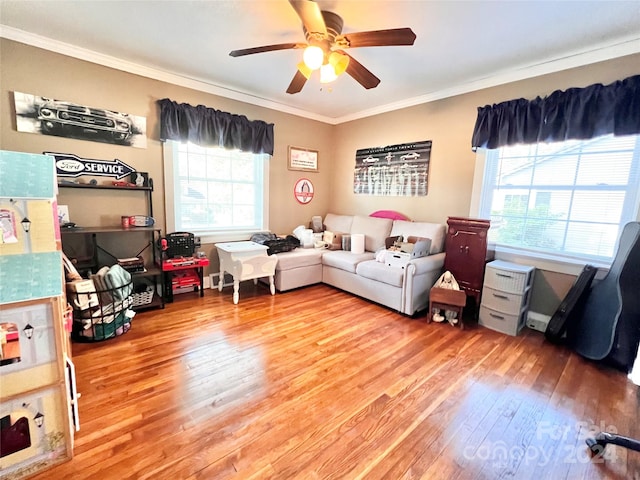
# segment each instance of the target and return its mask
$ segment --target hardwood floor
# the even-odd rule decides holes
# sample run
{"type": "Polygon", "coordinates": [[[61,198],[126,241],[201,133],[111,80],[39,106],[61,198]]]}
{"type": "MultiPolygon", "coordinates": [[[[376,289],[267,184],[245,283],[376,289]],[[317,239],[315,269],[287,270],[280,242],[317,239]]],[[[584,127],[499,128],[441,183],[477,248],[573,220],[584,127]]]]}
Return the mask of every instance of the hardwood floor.
{"type": "Polygon", "coordinates": [[[94,344],[73,344],[80,399],[81,430],[76,436],[75,458],[34,478],[41,479],[482,479],[505,478],[530,479],[640,479],[640,454],[608,445],[605,460],[591,460],[583,439],[589,434],[604,429],[640,438],[638,389],[620,372],[582,360],[567,350],[545,342],[542,334],[528,330],[515,338],[473,325],[463,331],[446,324],[426,323],[423,316],[410,318],[322,284],[270,297],[265,286],[242,283],[239,304],[233,306],[231,289],[206,291],[203,299],[191,293],[180,295],[166,309],[138,313],[129,332],[118,338],[94,344]]]}

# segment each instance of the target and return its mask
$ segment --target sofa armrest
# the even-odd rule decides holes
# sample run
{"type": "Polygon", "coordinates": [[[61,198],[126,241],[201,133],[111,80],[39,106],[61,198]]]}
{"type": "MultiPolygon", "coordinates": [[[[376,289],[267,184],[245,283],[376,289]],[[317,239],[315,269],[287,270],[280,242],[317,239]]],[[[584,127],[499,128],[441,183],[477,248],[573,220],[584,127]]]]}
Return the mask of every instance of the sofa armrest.
{"type": "Polygon", "coordinates": [[[444,266],[445,253],[439,253],[411,260],[407,265],[405,269],[405,275],[403,281],[403,301],[402,313],[413,315],[414,313],[427,307],[430,290],[441,274],[444,266]]]}
{"type": "Polygon", "coordinates": [[[414,259],[409,262],[414,268],[406,268],[407,272],[413,272],[414,275],[421,275],[429,272],[438,271],[442,270],[443,266],[444,266],[445,254],[444,252],[414,259]]]}

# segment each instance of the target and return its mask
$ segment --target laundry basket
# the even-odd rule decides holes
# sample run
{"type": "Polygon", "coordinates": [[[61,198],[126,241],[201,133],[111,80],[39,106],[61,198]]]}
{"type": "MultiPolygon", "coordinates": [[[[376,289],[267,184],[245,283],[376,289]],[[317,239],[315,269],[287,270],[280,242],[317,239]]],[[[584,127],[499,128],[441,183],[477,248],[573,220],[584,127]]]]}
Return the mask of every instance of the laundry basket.
{"type": "Polygon", "coordinates": [[[68,300],[73,307],[73,324],[71,337],[75,342],[90,342],[101,341],[121,335],[130,329],[132,319],[135,314],[131,308],[133,304],[132,294],[133,288],[132,281],[128,283],[115,288],[87,290],[80,292],[75,291],[71,292],[67,289],[68,300]]]}

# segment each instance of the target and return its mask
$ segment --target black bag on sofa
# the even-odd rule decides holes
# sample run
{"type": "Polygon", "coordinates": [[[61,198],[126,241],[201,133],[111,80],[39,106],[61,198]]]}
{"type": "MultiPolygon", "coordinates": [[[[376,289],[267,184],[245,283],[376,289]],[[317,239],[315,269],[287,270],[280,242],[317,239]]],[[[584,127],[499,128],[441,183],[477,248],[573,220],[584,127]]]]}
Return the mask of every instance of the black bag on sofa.
{"type": "Polygon", "coordinates": [[[274,234],[270,232],[259,232],[254,234],[250,237],[250,241],[264,245],[266,241],[271,240],[277,239],[278,237],[274,234]]]}
{"type": "Polygon", "coordinates": [[[262,232],[252,235],[250,240],[268,247],[267,254],[271,255],[290,251],[300,246],[300,242],[294,235],[289,235],[285,238],[281,238],[270,232],[262,232]]]}

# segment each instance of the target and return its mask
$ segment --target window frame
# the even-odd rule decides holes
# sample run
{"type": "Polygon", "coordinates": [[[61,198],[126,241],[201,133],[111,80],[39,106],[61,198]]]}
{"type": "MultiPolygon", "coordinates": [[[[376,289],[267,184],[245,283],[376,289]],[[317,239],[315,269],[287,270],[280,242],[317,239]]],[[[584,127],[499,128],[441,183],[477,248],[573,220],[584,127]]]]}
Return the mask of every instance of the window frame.
{"type": "MultiPolygon", "coordinates": [[[[501,244],[490,241],[490,248],[496,252],[496,257],[508,261],[530,264],[542,269],[575,275],[579,273],[586,263],[602,268],[609,268],[613,259],[608,261],[594,259],[590,257],[556,252],[552,254],[531,249],[522,246],[518,247],[501,244]]],[[[478,148],[476,152],[476,161],[475,165],[470,209],[469,216],[480,218],[491,218],[481,212],[482,197],[488,194],[485,189],[485,176],[489,167],[488,156],[493,153],[487,149],[478,148]]],[[[636,221],[640,221],[640,181],[636,185],[636,198],[635,205],[632,205],[628,221],[636,221]]],[[[640,175],[640,136],[636,135],[636,146],[633,154],[637,176],[640,175]]],[[[621,234],[624,221],[620,225],[619,234],[621,234]]],[[[626,184],[631,187],[631,183],[626,184]]]]}
{"type": "MultiPolygon", "coordinates": [[[[265,231],[269,230],[269,163],[270,156],[266,154],[252,154],[262,156],[262,203],[261,207],[262,219],[262,224],[249,227],[243,227],[218,230],[192,231],[204,244],[226,241],[236,241],[249,240],[251,236],[258,231],[265,231]]],[[[177,199],[176,190],[177,173],[174,168],[179,141],[168,140],[163,143],[163,152],[165,200],[165,220],[167,232],[176,232],[177,199]]]]}

